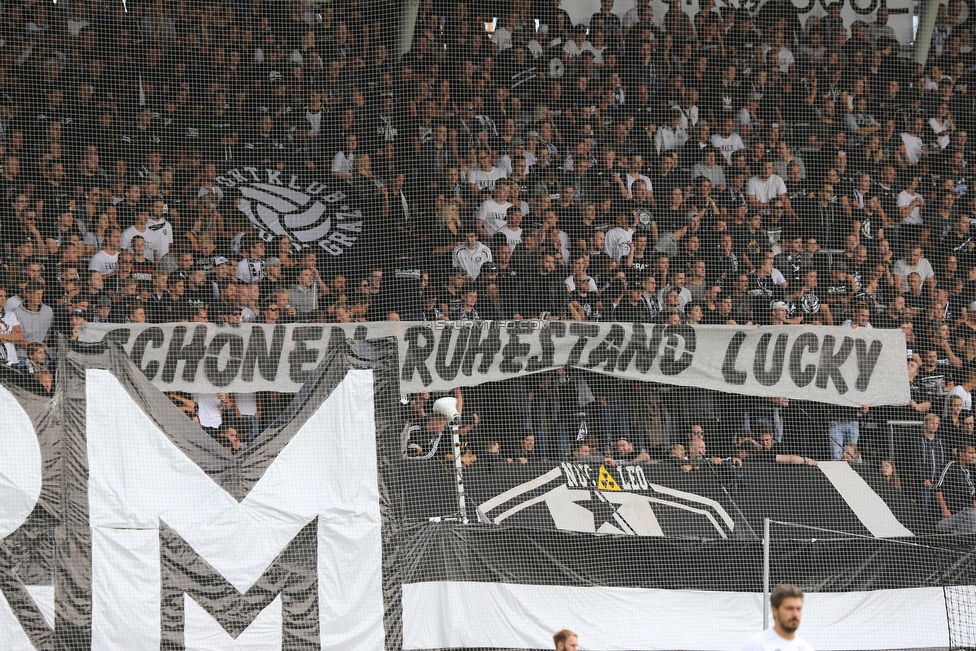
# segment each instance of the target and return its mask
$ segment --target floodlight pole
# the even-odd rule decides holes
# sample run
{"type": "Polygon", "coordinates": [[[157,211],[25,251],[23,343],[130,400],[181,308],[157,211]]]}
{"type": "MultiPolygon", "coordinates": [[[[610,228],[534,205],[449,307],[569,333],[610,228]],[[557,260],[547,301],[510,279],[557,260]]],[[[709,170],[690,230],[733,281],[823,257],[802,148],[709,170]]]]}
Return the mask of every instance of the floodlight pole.
{"type": "Polygon", "coordinates": [[[460,425],[457,418],[452,420],[451,424],[453,444],[453,451],[455,471],[455,475],[459,512],[460,517],[463,524],[468,524],[468,519],[466,514],[465,495],[461,457],[461,450],[459,428],[460,425]]]}
{"type": "Polygon", "coordinates": [[[770,524],[770,518],[764,518],[764,525],[763,548],[763,631],[769,627],[770,605],[770,524]]]}

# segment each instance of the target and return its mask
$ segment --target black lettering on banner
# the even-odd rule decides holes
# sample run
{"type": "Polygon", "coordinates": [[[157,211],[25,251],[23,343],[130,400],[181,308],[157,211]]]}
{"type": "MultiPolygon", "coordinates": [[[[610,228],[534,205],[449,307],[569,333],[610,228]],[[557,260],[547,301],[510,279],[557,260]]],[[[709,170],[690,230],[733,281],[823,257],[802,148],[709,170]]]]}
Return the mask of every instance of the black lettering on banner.
{"type": "Polygon", "coordinates": [[[828,380],[832,380],[838,394],[843,395],[847,392],[848,387],[839,367],[846,361],[854,347],[854,340],[850,337],[844,337],[838,351],[834,353],[834,347],[836,340],[833,335],[824,336],[816,382],[816,386],[821,389],[827,389],[828,380]]]}
{"type": "Polygon", "coordinates": [[[586,367],[591,369],[605,363],[605,371],[613,371],[616,365],[618,357],[620,353],[620,348],[624,341],[625,336],[624,327],[618,324],[613,324],[606,336],[589,355],[586,367]]]}
{"type": "Polygon", "coordinates": [[[668,377],[679,374],[685,370],[692,364],[697,345],[696,334],[693,327],[686,325],[670,325],[665,328],[664,335],[665,346],[660,363],[661,372],[668,377]],[[680,357],[676,360],[675,355],[679,345],[683,347],[683,351],[680,357]]]}
{"type": "Polygon", "coordinates": [[[478,369],[479,373],[485,374],[489,371],[495,356],[501,348],[500,330],[496,327],[492,327],[486,330],[471,329],[462,367],[462,373],[469,378],[472,374],[476,359],[480,354],[481,360],[478,369]],[[482,339],[481,332],[486,333],[482,339]]]}
{"type": "Polygon", "coordinates": [[[542,329],[538,331],[539,342],[542,349],[542,356],[533,356],[528,359],[526,365],[526,371],[530,372],[534,372],[555,366],[554,358],[555,346],[553,340],[554,336],[560,338],[565,337],[567,331],[567,327],[565,323],[560,321],[553,321],[548,323],[548,327],[542,329]]]}
{"type": "Polygon", "coordinates": [[[857,360],[858,370],[858,376],[854,387],[859,391],[864,392],[868,387],[875,367],[883,348],[882,342],[878,340],[873,340],[869,347],[864,340],[859,339],[855,341],[855,352],[857,360]]]}
{"type": "Polygon", "coordinates": [[[726,383],[737,385],[743,385],[748,377],[746,372],[736,370],[735,367],[740,348],[746,337],[746,333],[740,331],[735,333],[730,341],[726,351],[722,367],[722,374],[726,383]]]}
{"type": "Polygon", "coordinates": [[[162,329],[158,327],[152,327],[144,330],[137,336],[134,342],[130,356],[133,361],[140,369],[149,380],[153,380],[157,374],[160,366],[158,361],[150,361],[144,369],[142,365],[143,356],[148,345],[151,343],[153,348],[161,348],[165,342],[165,336],[162,329]]]}
{"type": "Polygon", "coordinates": [[[104,336],[102,340],[103,343],[116,343],[122,346],[127,343],[131,335],[131,332],[129,328],[118,328],[107,332],[104,336]]]}
{"type": "MultiPolygon", "coordinates": [[[[859,6],[856,0],[851,0],[850,5],[856,13],[862,16],[871,16],[878,8],[881,0],[871,0],[869,6],[865,8],[859,6]]],[[[895,13],[893,10],[891,13],[895,13]]]]}
{"type": "MultiPolygon", "coordinates": [[[[502,358],[499,367],[502,372],[509,373],[517,373],[523,369],[523,363],[514,360],[520,357],[526,357],[531,350],[531,345],[520,341],[521,330],[524,328],[520,322],[515,322],[515,327],[506,329],[508,337],[508,342],[502,347],[502,358]]],[[[530,329],[529,334],[533,333],[530,329]]]]}
{"type": "Polygon", "coordinates": [[[307,342],[315,342],[321,340],[325,329],[320,326],[302,326],[293,328],[292,335],[292,341],[296,344],[288,356],[289,368],[289,378],[296,383],[303,383],[311,373],[311,369],[304,369],[304,365],[317,363],[319,349],[308,347],[307,342]]]}
{"type": "Polygon", "coordinates": [[[570,352],[569,358],[566,363],[569,367],[578,365],[583,351],[590,338],[598,336],[600,331],[599,325],[595,324],[574,322],[569,325],[569,334],[578,338],[570,352]]]}
{"type": "Polygon", "coordinates": [[[209,382],[216,387],[224,387],[229,385],[237,376],[243,361],[244,347],[243,339],[239,334],[228,332],[219,332],[211,341],[207,348],[206,354],[204,358],[204,372],[209,382]],[[223,371],[219,367],[219,356],[224,347],[229,347],[229,355],[223,371]]]}
{"type": "Polygon", "coordinates": [[[401,381],[406,382],[412,381],[415,372],[419,374],[422,382],[425,387],[430,385],[433,380],[431,373],[425,362],[434,351],[435,339],[432,330],[419,325],[409,327],[404,334],[404,341],[407,345],[404,362],[401,371],[401,381]],[[417,343],[423,337],[423,345],[417,343]]]}
{"type": "Polygon", "coordinates": [[[635,322],[632,326],[631,337],[623,351],[619,355],[617,363],[617,370],[623,372],[630,366],[631,360],[635,358],[635,368],[641,373],[646,374],[652,367],[658,352],[663,332],[663,326],[653,326],[649,343],[645,347],[646,335],[644,325],[635,322]]]}
{"type": "Polygon", "coordinates": [[[469,336],[473,329],[467,328],[449,328],[441,332],[435,362],[435,371],[442,380],[450,381],[454,379],[459,371],[463,362],[469,336]],[[447,360],[447,355],[453,340],[454,348],[449,364],[447,360]],[[456,338],[452,335],[456,332],[456,338]]]}
{"type": "Polygon", "coordinates": [[[815,334],[811,333],[803,333],[794,342],[790,354],[789,371],[792,382],[799,388],[805,387],[813,381],[817,373],[817,367],[813,364],[809,364],[801,368],[803,354],[808,350],[812,353],[817,353],[819,349],[819,340],[815,334]]]}
{"type": "Polygon", "coordinates": [[[249,382],[253,380],[256,365],[262,378],[269,381],[275,381],[277,374],[278,366],[283,347],[284,339],[287,328],[281,325],[276,325],[273,330],[270,348],[266,342],[264,329],[258,326],[253,327],[250,332],[246,353],[244,357],[241,373],[242,380],[249,382]]]}
{"type": "Polygon", "coordinates": [[[761,335],[755,354],[753,368],[753,372],[758,382],[764,386],[772,386],[778,383],[782,375],[789,335],[781,332],[777,337],[773,355],[772,368],[767,371],[767,356],[769,344],[772,338],[771,332],[761,335]]]}
{"type": "Polygon", "coordinates": [[[319,609],[318,554],[309,552],[326,543],[317,537],[318,517],[307,525],[285,546],[259,578],[244,593],[240,592],[222,576],[183,539],[181,535],[161,520],[159,527],[159,584],[161,649],[186,649],[184,603],[187,596],[193,599],[235,640],[275,598],[279,598],[281,606],[280,633],[280,649],[320,649],[319,609]]]}
{"type": "Polygon", "coordinates": [[[162,381],[168,384],[174,381],[178,362],[185,361],[181,378],[187,382],[194,382],[199,365],[207,350],[206,343],[207,325],[199,325],[194,328],[190,343],[184,345],[185,336],[188,329],[184,326],[178,326],[174,328],[170,341],[166,359],[162,374],[162,381]]]}

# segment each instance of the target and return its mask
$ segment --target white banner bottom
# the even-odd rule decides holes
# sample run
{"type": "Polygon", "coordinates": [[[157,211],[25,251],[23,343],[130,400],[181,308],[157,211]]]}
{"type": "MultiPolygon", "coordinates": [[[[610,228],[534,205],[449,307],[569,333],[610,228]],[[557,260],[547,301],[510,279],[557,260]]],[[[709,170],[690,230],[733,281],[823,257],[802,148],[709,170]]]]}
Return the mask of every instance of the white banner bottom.
{"type": "MultiPolygon", "coordinates": [[[[579,633],[580,650],[627,651],[739,651],[747,640],[762,630],[762,595],[758,593],[532,585],[466,582],[432,582],[403,585],[403,650],[446,648],[489,648],[552,649],[552,634],[566,627],[579,633]]],[[[949,648],[948,619],[942,587],[838,593],[809,593],[805,600],[803,618],[798,634],[820,651],[842,651],[949,648]]]]}

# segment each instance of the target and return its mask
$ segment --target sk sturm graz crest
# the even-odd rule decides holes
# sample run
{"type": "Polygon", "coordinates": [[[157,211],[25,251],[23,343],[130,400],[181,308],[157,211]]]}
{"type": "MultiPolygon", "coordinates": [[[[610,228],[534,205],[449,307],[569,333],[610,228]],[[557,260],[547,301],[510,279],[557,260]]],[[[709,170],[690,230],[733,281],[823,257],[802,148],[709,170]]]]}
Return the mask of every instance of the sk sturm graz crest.
{"type": "Polygon", "coordinates": [[[288,236],[296,249],[308,249],[314,247],[334,257],[339,257],[353,248],[362,237],[364,218],[362,212],[350,202],[349,187],[340,187],[334,183],[330,186],[302,175],[267,167],[241,167],[228,170],[215,180],[227,191],[237,190],[240,198],[236,206],[254,226],[259,237],[269,242],[276,236],[288,236]]]}

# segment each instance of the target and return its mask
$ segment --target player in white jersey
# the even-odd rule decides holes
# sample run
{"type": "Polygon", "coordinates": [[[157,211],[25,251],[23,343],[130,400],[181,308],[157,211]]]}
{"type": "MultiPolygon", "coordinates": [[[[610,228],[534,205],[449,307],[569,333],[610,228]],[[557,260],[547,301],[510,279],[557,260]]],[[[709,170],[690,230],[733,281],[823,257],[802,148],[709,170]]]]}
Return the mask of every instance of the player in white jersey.
{"type": "Polygon", "coordinates": [[[802,590],[794,585],[783,584],[776,587],[772,592],[770,597],[771,609],[775,625],[750,639],[745,645],[741,651],[813,651],[813,646],[795,634],[800,625],[804,596],[802,590]]]}

